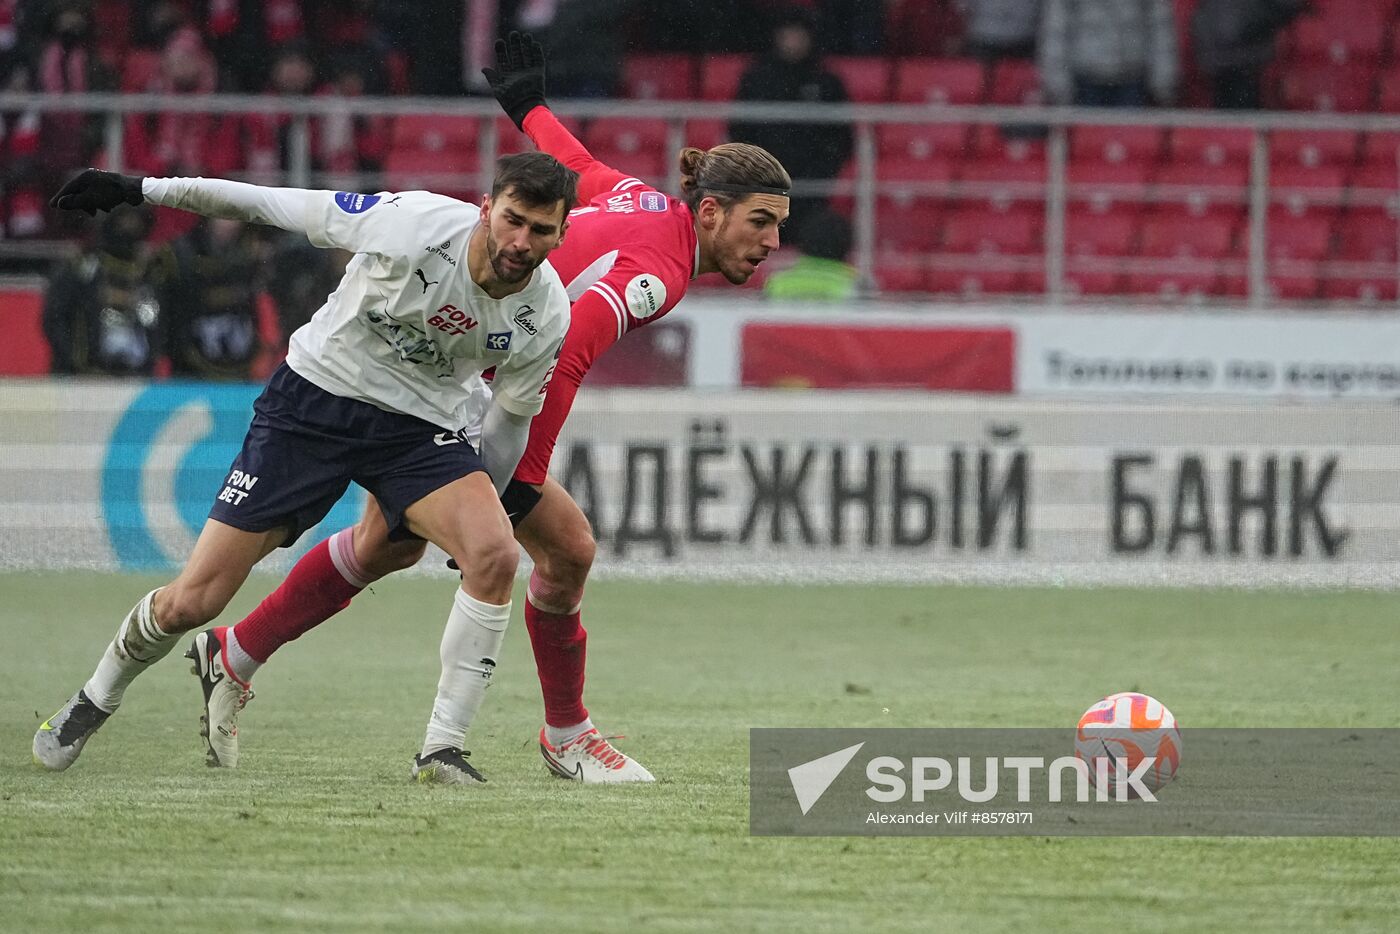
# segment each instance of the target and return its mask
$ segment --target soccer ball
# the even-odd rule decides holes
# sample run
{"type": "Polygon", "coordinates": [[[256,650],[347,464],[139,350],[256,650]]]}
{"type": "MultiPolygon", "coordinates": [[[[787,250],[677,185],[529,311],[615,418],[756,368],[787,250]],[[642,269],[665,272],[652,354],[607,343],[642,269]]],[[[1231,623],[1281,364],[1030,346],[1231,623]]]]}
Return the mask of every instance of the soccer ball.
{"type": "MultiPolygon", "coordinates": [[[[1117,783],[1127,778],[1127,773],[1118,774],[1118,760],[1124,760],[1128,773],[1135,771],[1145,758],[1151,757],[1155,760],[1138,781],[1154,794],[1173,779],[1179,766],[1182,748],[1181,734],[1173,715],[1160,701],[1142,693],[1122,692],[1105,697],[1090,707],[1079,719],[1075,739],[1076,757],[1088,765],[1091,782],[1096,782],[1099,768],[1098,761],[1106,759],[1110,784],[1116,791],[1117,783]]],[[[1135,790],[1129,785],[1128,794],[1135,797],[1135,790]]]]}

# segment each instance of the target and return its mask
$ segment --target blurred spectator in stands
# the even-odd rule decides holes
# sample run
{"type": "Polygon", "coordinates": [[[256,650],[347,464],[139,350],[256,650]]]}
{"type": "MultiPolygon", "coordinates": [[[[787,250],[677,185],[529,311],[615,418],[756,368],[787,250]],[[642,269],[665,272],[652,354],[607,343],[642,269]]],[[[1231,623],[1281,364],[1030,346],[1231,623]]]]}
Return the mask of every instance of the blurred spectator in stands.
{"type": "Polygon", "coordinates": [[[174,0],[154,0],[134,4],[135,19],[132,37],[134,44],[141,48],[156,51],[164,50],[176,32],[192,25],[183,6],[174,0]]]}
{"type": "MultiPolygon", "coordinates": [[[[792,10],[780,21],[774,32],[771,52],[744,71],[736,98],[743,101],[846,102],[847,94],[841,79],[824,68],[814,41],[813,18],[803,10],[792,10]]],[[[835,178],[853,150],[850,124],[800,124],[760,121],[751,123],[735,122],[728,128],[731,139],[761,146],[777,157],[797,182],[835,178]]],[[[806,216],[825,207],[826,197],[793,197],[790,226],[801,229],[806,216]]]]}
{"type": "MultiPolygon", "coordinates": [[[[158,113],[130,115],[126,124],[126,168],[133,174],[148,176],[226,176],[241,168],[242,162],[239,155],[237,118],[212,114],[167,111],[158,113]]],[[[183,26],[171,34],[162,52],[160,68],[145,90],[155,93],[199,96],[213,94],[217,86],[217,68],[199,33],[193,27],[183,26]]]]}
{"type": "Polygon", "coordinates": [[[320,249],[310,244],[303,234],[290,234],[274,238],[270,246],[272,253],[267,278],[267,289],[275,305],[284,351],[286,341],[295,330],[305,324],[324,303],[328,295],[336,289],[352,254],[344,251],[320,249]]]}
{"type": "Polygon", "coordinates": [[[81,254],[60,264],[49,280],[43,314],[43,328],[52,352],[54,373],[89,375],[152,375],[160,355],[161,311],[157,296],[169,269],[165,255],[145,243],[153,217],[145,208],[112,212],[101,220],[91,242],[81,254]]]}
{"type": "Polygon", "coordinates": [[[254,94],[265,85],[269,52],[291,43],[306,40],[306,26],[303,0],[207,0],[205,27],[222,66],[227,69],[236,89],[254,94]]]}
{"type": "Polygon", "coordinates": [[[1051,103],[1087,106],[1143,107],[1153,103],[1169,106],[1175,98],[1179,71],[1176,30],[1172,0],[1044,0],[1038,50],[1042,83],[1051,103]]]}
{"type": "Polygon", "coordinates": [[[884,50],[888,53],[901,56],[949,56],[959,54],[964,30],[961,19],[961,12],[955,0],[887,0],[884,31],[884,50]]]}
{"type": "Polygon", "coordinates": [[[1276,37],[1281,30],[1308,7],[1308,0],[1201,0],[1192,18],[1191,29],[1195,54],[1200,70],[1210,79],[1213,107],[1228,109],[1259,109],[1261,105],[1261,80],[1263,69],[1274,56],[1276,37]]]}
{"type": "MultiPolygon", "coordinates": [[[[361,116],[344,113],[330,113],[313,123],[316,165],[325,171],[347,175],[365,171],[377,171],[382,167],[392,135],[392,118],[383,115],[361,116]]],[[[329,81],[316,92],[320,98],[336,97],[355,98],[367,95],[383,95],[386,90],[383,78],[369,52],[350,47],[329,58],[329,81]]],[[[365,186],[357,179],[344,179],[329,186],[354,191],[365,186]]]]}
{"type": "Polygon", "coordinates": [[[770,298],[784,300],[814,300],[833,301],[851,298],[855,294],[858,275],[856,268],[847,262],[852,242],[850,224],[844,217],[829,211],[819,211],[807,217],[800,232],[801,254],[792,266],[771,276],[764,285],[764,292],[770,298]]]}
{"type": "Polygon", "coordinates": [[[1003,58],[1034,58],[1041,13],[1041,0],[958,0],[966,22],[964,37],[968,53],[993,62],[1003,58]]]}
{"type": "MultiPolygon", "coordinates": [[[[93,47],[92,26],[88,9],[80,3],[64,2],[50,5],[45,38],[32,68],[32,85],[35,90],[52,95],[108,91],[114,88],[113,76],[101,64],[93,47]]],[[[39,124],[38,155],[31,177],[40,190],[56,190],[73,170],[91,164],[103,141],[103,120],[99,114],[44,112],[39,124]]]]}
{"type": "Polygon", "coordinates": [[[814,42],[828,54],[877,54],[881,52],[884,32],[884,19],[889,0],[750,0],[750,4],[761,17],[764,25],[771,29],[784,19],[794,7],[800,7],[812,14],[817,30],[814,42]]]}
{"type": "Polygon", "coordinates": [[[26,31],[26,14],[30,8],[21,4],[19,0],[0,0],[0,87],[7,87],[13,73],[23,65],[25,54],[23,39],[26,31]]]}
{"type": "Polygon", "coordinates": [[[395,48],[405,53],[408,61],[411,92],[416,95],[455,96],[463,93],[465,86],[463,72],[464,23],[467,3],[458,0],[376,0],[375,15],[381,36],[395,48]]]}
{"type": "Polygon", "coordinates": [[[622,20],[634,0],[524,0],[516,10],[514,28],[534,34],[546,48],[549,58],[549,89],[551,96],[597,98],[617,96],[621,76],[625,31],[622,20]]]}
{"type": "Polygon", "coordinates": [[[263,253],[259,239],[240,220],[202,219],[197,226],[172,244],[173,267],[161,293],[167,351],[174,375],[202,379],[249,380],[251,366],[258,349],[257,299],[263,253]]]}
{"type": "MultiPolygon", "coordinates": [[[[284,185],[283,171],[290,167],[292,118],[285,114],[248,114],[244,123],[247,169],[251,180],[264,185],[284,185]]],[[[302,98],[310,94],[315,86],[316,72],[305,47],[299,44],[284,46],[277,54],[270,69],[265,97],[302,98]]]]}

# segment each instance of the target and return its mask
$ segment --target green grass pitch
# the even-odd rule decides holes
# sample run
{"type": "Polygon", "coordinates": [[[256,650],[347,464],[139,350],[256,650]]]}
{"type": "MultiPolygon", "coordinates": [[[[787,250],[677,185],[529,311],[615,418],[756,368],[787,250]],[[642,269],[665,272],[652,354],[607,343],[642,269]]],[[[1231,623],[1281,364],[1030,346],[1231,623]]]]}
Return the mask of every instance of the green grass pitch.
{"type": "MultiPolygon", "coordinates": [[[[1138,688],[1164,699],[1188,730],[1194,726],[1400,726],[1395,700],[1400,596],[1362,593],[1262,593],[918,587],[809,587],[597,582],[589,590],[590,709],[661,780],[652,787],[586,788],[551,778],[535,751],[541,703],[519,611],[488,701],[469,746],[491,784],[469,789],[417,787],[406,778],[436,686],[438,638],[454,582],[448,577],[381,581],[340,618],[285,649],[257,678],[258,697],[244,714],[242,767],[230,773],[206,769],[197,735],[198,688],[178,650],[130,689],[124,706],[67,774],[44,774],[29,759],[33,729],[85,680],[119,619],[155,579],[68,573],[0,575],[0,854],[0,930],[9,931],[734,931],[1247,931],[1393,930],[1400,913],[1400,841],[1392,839],[765,839],[747,835],[747,729],[752,726],[1063,726],[1104,693],[1138,688]]],[[[236,620],[274,583],[256,576],[227,615],[236,620]]]]}

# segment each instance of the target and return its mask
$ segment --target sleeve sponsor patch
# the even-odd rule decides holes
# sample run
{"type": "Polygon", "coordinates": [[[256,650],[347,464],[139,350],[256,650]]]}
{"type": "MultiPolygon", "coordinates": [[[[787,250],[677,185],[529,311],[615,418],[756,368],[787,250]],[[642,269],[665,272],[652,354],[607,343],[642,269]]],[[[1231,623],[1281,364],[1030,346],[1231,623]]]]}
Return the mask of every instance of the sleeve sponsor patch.
{"type": "Polygon", "coordinates": [[[626,285],[625,298],[628,309],[636,319],[645,319],[660,312],[665,304],[667,291],[660,277],[653,274],[644,274],[635,277],[626,285]]]}
{"type": "Polygon", "coordinates": [[[668,209],[668,201],[665,195],[656,191],[646,191],[639,194],[639,204],[642,211],[657,213],[665,213],[668,209]]]}
{"type": "Polygon", "coordinates": [[[351,192],[337,192],[334,197],[335,203],[346,214],[358,214],[363,213],[371,208],[380,201],[380,195],[368,195],[351,192]]]}

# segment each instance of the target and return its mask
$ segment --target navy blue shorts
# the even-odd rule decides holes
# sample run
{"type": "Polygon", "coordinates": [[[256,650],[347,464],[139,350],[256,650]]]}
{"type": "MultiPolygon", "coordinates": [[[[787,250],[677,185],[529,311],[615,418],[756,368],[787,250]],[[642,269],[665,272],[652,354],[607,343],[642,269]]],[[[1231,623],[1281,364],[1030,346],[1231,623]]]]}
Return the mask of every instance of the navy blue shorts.
{"type": "Polygon", "coordinates": [[[302,533],[318,524],[344,494],[352,480],[376,496],[393,540],[416,538],[404,525],[404,510],[428,494],[474,472],[485,469],[479,454],[465,436],[412,416],[387,412],[370,404],[328,393],[282,364],[254,404],[254,415],[241,449],[208,517],[245,531],[262,532],[281,527],[290,529],[282,547],[290,546],[302,533]]]}

